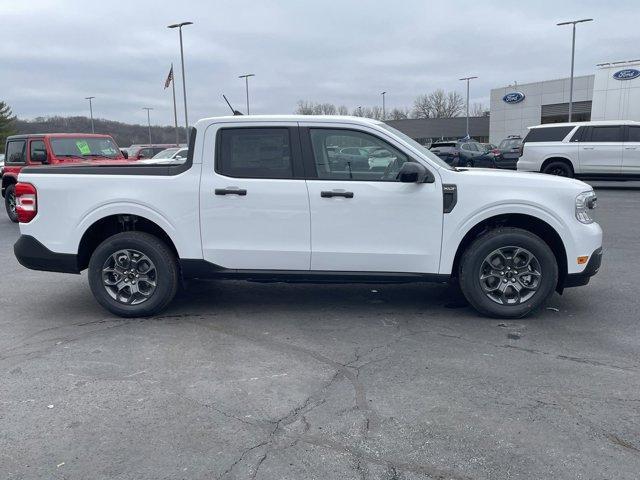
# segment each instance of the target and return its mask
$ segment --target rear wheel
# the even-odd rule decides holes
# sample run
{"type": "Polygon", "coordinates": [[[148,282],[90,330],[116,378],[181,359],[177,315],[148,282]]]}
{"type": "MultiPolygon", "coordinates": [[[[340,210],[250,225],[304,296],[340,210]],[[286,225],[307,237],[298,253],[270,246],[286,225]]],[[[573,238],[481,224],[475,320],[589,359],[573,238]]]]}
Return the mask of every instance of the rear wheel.
{"type": "Polygon", "coordinates": [[[543,170],[543,173],[559,176],[571,178],[575,175],[574,174],[573,169],[566,162],[558,161],[554,161],[547,164],[543,170]]]}
{"type": "Polygon", "coordinates": [[[472,306],[485,315],[502,318],[518,318],[526,316],[537,309],[553,294],[558,280],[558,268],[556,258],[547,244],[536,235],[528,231],[516,228],[505,227],[493,230],[475,240],[467,249],[462,256],[459,275],[462,292],[472,306]]]}
{"type": "Polygon", "coordinates": [[[16,210],[16,206],[15,185],[13,184],[7,187],[5,191],[5,205],[7,213],[11,221],[18,224],[18,218],[16,210]]]}
{"type": "Polygon", "coordinates": [[[99,303],[110,312],[123,317],[138,317],[154,315],[164,309],[175,296],[179,282],[178,268],[175,256],[167,246],[155,236],[141,232],[124,232],[115,235],[102,242],[92,254],[89,265],[89,282],[92,292],[99,303]]]}

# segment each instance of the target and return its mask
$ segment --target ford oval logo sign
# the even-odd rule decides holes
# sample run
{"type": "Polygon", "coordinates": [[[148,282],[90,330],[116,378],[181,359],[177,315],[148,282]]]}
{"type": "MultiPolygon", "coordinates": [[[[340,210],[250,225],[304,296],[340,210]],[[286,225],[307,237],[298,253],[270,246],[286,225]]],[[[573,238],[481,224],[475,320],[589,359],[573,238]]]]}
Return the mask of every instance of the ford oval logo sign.
{"type": "Polygon", "coordinates": [[[506,103],[513,104],[518,103],[524,100],[525,96],[524,93],[520,92],[514,92],[506,94],[503,98],[503,101],[506,103]]]}
{"type": "Polygon", "coordinates": [[[631,80],[636,78],[640,76],[640,70],[634,69],[625,69],[617,72],[613,74],[613,78],[617,80],[631,80]]]}

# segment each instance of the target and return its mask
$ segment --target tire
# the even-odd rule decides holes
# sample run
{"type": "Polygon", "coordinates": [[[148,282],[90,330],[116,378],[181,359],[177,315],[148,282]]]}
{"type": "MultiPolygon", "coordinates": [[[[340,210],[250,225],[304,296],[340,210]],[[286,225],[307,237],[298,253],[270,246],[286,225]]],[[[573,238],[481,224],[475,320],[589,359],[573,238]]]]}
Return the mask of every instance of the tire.
{"type": "Polygon", "coordinates": [[[474,162],[471,160],[466,160],[464,163],[464,167],[469,168],[475,167],[474,166],[474,162]]]}
{"type": "Polygon", "coordinates": [[[519,228],[503,227],[492,230],[473,241],[463,253],[460,264],[459,277],[460,288],[471,305],[481,314],[498,318],[522,318],[532,313],[548,300],[555,290],[558,280],[558,267],[556,258],[548,245],[535,234],[519,228]],[[504,258],[507,262],[494,268],[494,264],[486,260],[504,258]],[[530,256],[528,265],[523,266],[528,254],[530,256]],[[509,252],[514,253],[509,261],[509,252]],[[502,294],[501,289],[506,289],[502,294]]]}
{"type": "Polygon", "coordinates": [[[5,191],[5,207],[9,218],[13,223],[18,223],[18,218],[17,213],[15,209],[16,200],[15,195],[15,183],[7,187],[5,191]]]}
{"type": "Polygon", "coordinates": [[[570,178],[573,178],[574,172],[571,166],[565,162],[561,161],[554,161],[546,165],[542,172],[543,173],[570,178]]]}
{"type": "Polygon", "coordinates": [[[176,294],[179,284],[178,264],[174,254],[165,243],[154,236],[143,232],[124,232],[112,236],[101,243],[92,254],[89,264],[88,274],[91,291],[98,302],[111,313],[123,317],[144,317],[157,314],[169,304],[176,294]]]}

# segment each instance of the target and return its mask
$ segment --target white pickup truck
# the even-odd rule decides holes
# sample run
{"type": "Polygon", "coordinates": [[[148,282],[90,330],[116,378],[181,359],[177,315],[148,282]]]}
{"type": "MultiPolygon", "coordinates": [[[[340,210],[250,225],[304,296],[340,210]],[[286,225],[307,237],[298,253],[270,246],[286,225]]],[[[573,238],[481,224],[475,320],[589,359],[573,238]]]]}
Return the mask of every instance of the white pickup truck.
{"type": "Polygon", "coordinates": [[[170,303],[183,278],[216,278],[295,282],[457,282],[470,304],[483,314],[499,317],[523,317],[537,308],[556,290],[587,284],[601,264],[602,228],[590,217],[597,200],[591,187],[581,181],[541,174],[451,167],[404,134],[379,121],[345,117],[272,116],[239,116],[201,119],[191,131],[187,162],[174,165],[143,164],[39,167],[25,168],[20,174],[16,192],[21,235],[13,250],[21,264],[32,269],[76,273],[88,268],[89,285],[98,302],[114,314],[127,317],[155,315],[170,303]],[[386,150],[386,166],[339,153],[352,146],[369,151],[386,150]]]}

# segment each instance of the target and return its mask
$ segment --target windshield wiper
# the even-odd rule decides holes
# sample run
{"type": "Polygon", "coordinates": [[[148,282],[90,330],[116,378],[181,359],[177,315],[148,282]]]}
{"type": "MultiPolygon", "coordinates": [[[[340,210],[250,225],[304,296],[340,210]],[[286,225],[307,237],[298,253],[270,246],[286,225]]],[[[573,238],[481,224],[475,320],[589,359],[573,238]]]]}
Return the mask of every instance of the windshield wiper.
{"type": "Polygon", "coordinates": [[[84,157],[80,155],[68,154],[56,154],[57,157],[61,157],[72,158],[84,159],[84,157]]]}

